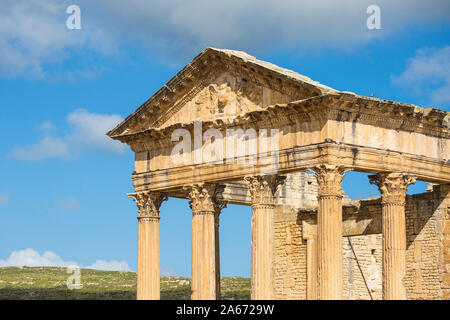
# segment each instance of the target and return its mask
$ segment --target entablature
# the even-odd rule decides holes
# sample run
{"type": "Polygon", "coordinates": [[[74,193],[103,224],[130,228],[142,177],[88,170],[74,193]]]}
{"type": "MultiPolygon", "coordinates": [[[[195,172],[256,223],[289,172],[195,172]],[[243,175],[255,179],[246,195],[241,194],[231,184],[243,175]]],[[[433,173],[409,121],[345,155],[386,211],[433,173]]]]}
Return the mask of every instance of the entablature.
{"type": "Polygon", "coordinates": [[[344,166],[352,170],[371,173],[386,172],[401,172],[415,177],[419,180],[435,183],[450,183],[450,161],[436,159],[393,151],[331,142],[325,142],[318,144],[279,150],[277,160],[274,167],[273,159],[270,155],[265,158],[260,158],[256,164],[248,163],[221,164],[217,163],[204,163],[138,173],[134,173],[132,177],[135,190],[139,191],[148,189],[153,190],[176,190],[186,184],[208,182],[226,182],[241,181],[246,175],[253,175],[275,173],[284,174],[299,171],[308,171],[315,166],[322,164],[331,164],[344,166]]]}

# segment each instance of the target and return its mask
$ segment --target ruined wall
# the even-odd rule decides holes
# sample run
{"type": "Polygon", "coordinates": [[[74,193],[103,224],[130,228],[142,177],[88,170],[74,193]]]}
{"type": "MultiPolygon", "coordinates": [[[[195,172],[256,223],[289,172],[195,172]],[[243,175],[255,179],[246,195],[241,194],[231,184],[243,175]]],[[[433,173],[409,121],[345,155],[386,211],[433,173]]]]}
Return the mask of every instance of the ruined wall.
{"type": "Polygon", "coordinates": [[[382,261],[381,240],[382,242],[381,234],[370,235],[347,237],[343,237],[344,267],[344,287],[343,298],[353,300],[380,300],[382,297],[382,274],[381,265],[382,261]]]}
{"type": "Polygon", "coordinates": [[[279,206],[275,213],[274,239],[275,245],[274,257],[275,287],[275,299],[306,299],[306,243],[302,238],[302,225],[295,210],[287,206],[279,206]]]}
{"type": "MultiPolygon", "coordinates": [[[[445,190],[435,187],[434,191],[421,194],[407,195],[405,211],[406,215],[407,249],[406,257],[407,263],[407,269],[404,281],[408,299],[450,299],[450,195],[448,186],[445,190]]],[[[306,299],[306,242],[302,238],[302,215],[296,213],[288,208],[277,210],[275,218],[275,299],[306,299]]],[[[344,299],[372,299],[377,300],[382,298],[382,238],[380,234],[343,237],[344,283],[344,299]]],[[[359,201],[359,214],[381,214],[380,198],[359,201]]],[[[350,209],[343,207],[344,214],[350,209]]]]}
{"type": "Polygon", "coordinates": [[[440,281],[439,269],[440,251],[440,240],[438,224],[439,220],[442,216],[440,210],[436,210],[439,205],[439,194],[436,192],[429,192],[407,197],[406,208],[407,250],[406,258],[407,270],[404,282],[408,299],[441,299],[442,295],[440,281]]]}
{"type": "Polygon", "coordinates": [[[439,201],[437,209],[437,216],[440,217],[437,221],[437,225],[436,226],[439,231],[440,240],[439,245],[440,256],[439,257],[439,266],[440,280],[443,299],[447,299],[450,300],[450,184],[435,187],[435,192],[439,194],[439,201]]]}
{"type": "Polygon", "coordinates": [[[304,207],[313,207],[317,206],[317,202],[318,184],[316,179],[314,175],[306,172],[293,172],[295,173],[286,174],[286,179],[284,183],[279,187],[278,192],[278,196],[279,204],[290,206],[298,209],[304,207]]]}
{"type": "Polygon", "coordinates": [[[443,294],[443,298],[450,300],[450,185],[440,186],[440,190],[441,199],[445,199],[440,204],[438,209],[442,217],[439,227],[442,231],[441,233],[440,262],[441,287],[443,294]]]}

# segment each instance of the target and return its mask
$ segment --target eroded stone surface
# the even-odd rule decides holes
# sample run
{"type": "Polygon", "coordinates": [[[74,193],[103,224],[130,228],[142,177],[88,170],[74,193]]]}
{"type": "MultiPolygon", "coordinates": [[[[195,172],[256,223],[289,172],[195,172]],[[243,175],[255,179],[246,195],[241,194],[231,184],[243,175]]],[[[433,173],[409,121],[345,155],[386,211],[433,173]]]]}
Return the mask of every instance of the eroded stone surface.
{"type": "Polygon", "coordinates": [[[159,274],[159,208],[166,195],[191,199],[193,212],[193,268],[208,271],[206,278],[197,273],[192,297],[214,299],[220,296],[218,252],[219,212],[225,202],[253,206],[252,236],[252,297],[264,299],[318,299],[321,295],[326,298],[365,299],[381,299],[388,292],[382,269],[393,271],[396,278],[395,297],[414,299],[450,299],[450,137],[448,112],[434,108],[426,109],[413,105],[367,97],[335,90],[294,72],[257,59],[243,52],[209,48],[200,54],[141,106],[108,134],[112,138],[128,144],[135,154],[135,168],[132,176],[136,202],[139,208],[139,230],[138,297],[157,299],[159,284],[156,276],[149,276],[149,269],[159,274]],[[341,192],[342,175],[349,170],[368,172],[379,175],[372,181],[379,186],[382,198],[352,201],[341,192]],[[172,152],[179,141],[172,136],[176,129],[183,129],[189,148],[182,163],[175,161],[172,152]],[[233,154],[231,158],[209,160],[202,154],[211,149],[214,139],[204,139],[203,134],[212,130],[223,155],[233,154]],[[407,185],[412,182],[412,178],[430,183],[429,193],[405,197],[407,185]],[[382,261],[383,243],[385,247],[401,244],[402,258],[390,262],[382,261]],[[229,144],[227,133],[240,131],[246,136],[229,144]],[[248,154],[236,155],[237,143],[243,145],[248,154]],[[275,186],[282,176],[286,182],[275,190],[275,186]],[[396,268],[397,260],[402,264],[400,269],[396,268]],[[401,270],[402,284],[397,280],[401,270]],[[383,225],[382,212],[387,219],[383,225]],[[270,150],[266,144],[270,136],[270,150]],[[316,177],[306,171],[315,171],[316,177]],[[328,275],[320,276],[320,270],[328,275]]]}

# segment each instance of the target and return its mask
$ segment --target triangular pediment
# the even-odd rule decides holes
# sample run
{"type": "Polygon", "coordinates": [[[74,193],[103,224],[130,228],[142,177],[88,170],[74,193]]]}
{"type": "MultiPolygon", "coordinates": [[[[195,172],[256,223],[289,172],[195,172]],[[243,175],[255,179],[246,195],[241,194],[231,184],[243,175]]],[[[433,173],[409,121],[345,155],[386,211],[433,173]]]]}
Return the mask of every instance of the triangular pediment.
{"type": "Polygon", "coordinates": [[[271,105],[287,103],[325,94],[336,91],[297,73],[257,59],[243,52],[237,51],[208,48],[199,55],[133,113],[107,134],[112,137],[130,135],[151,129],[161,129],[178,123],[182,124],[197,121],[208,121],[238,116],[249,112],[261,110],[271,105]]]}
{"type": "Polygon", "coordinates": [[[206,83],[194,89],[195,93],[190,100],[182,102],[179,106],[168,110],[166,114],[152,123],[154,128],[163,128],[178,123],[190,123],[196,121],[205,121],[236,116],[253,111],[261,110],[270,105],[278,103],[287,103],[296,99],[296,97],[287,93],[280,92],[264,86],[237,75],[228,72],[224,72],[215,79],[206,83]]]}

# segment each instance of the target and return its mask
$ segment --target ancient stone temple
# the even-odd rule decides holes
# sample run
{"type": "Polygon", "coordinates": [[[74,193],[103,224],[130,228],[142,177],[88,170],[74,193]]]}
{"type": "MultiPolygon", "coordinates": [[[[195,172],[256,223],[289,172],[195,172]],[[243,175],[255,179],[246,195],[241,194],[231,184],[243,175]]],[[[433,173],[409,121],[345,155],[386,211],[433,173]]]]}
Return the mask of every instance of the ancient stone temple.
{"type": "Polygon", "coordinates": [[[367,97],[335,90],[296,73],[259,60],[242,52],[207,48],[141,106],[108,134],[112,138],[128,144],[135,153],[135,167],[132,177],[135,192],[129,195],[138,205],[138,299],[160,299],[159,244],[159,209],[169,197],[189,198],[192,211],[192,299],[220,299],[219,216],[227,203],[252,206],[251,243],[251,299],[450,299],[450,206],[449,117],[447,112],[436,109],[424,109],[413,105],[367,97]],[[368,183],[378,186],[380,197],[353,201],[343,194],[341,182],[348,171],[370,172],[368,183]],[[429,183],[428,192],[407,196],[407,188],[417,180],[429,183]]]}

